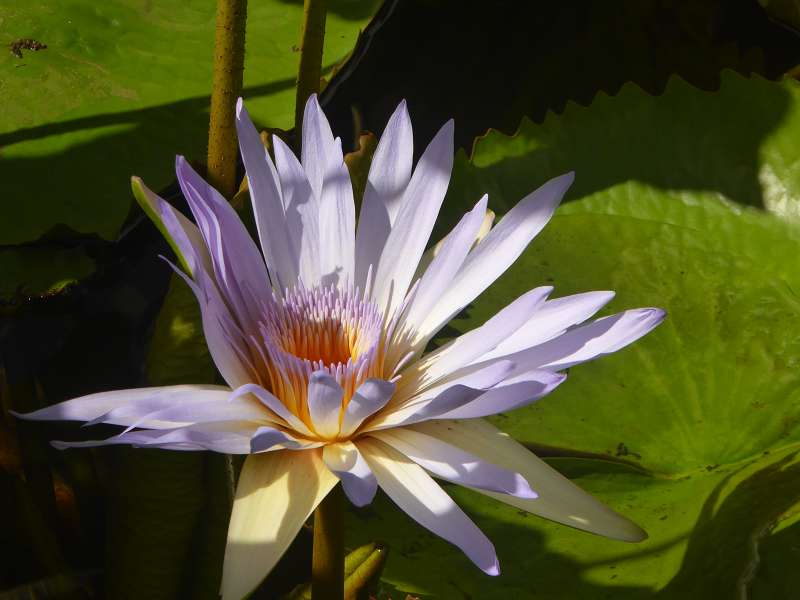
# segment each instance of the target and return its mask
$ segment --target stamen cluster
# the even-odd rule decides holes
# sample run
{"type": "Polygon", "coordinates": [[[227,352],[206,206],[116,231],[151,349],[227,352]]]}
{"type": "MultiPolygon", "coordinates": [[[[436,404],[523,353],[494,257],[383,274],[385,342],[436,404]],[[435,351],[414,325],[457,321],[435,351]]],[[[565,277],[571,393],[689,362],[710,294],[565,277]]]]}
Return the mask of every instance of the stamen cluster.
{"type": "Polygon", "coordinates": [[[307,403],[308,380],[313,372],[323,370],[335,378],[344,391],[344,406],[360,384],[369,377],[381,377],[383,368],[382,317],[376,305],[360,294],[358,290],[343,290],[332,285],[310,288],[299,286],[287,291],[283,298],[273,297],[263,303],[262,318],[258,325],[259,339],[257,345],[261,354],[261,373],[266,387],[305,423],[310,424],[307,403]]]}

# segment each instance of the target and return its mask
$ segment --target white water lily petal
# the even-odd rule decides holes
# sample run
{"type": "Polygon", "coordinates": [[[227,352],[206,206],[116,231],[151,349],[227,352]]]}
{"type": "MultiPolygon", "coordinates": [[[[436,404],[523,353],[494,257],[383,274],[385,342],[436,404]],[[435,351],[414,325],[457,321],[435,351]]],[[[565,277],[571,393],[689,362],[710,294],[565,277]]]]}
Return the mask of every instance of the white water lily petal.
{"type": "Polygon", "coordinates": [[[333,165],[343,161],[343,155],[335,140],[328,121],[321,108],[316,94],[312,94],[309,98],[304,109],[302,135],[301,162],[315,196],[320,201],[322,197],[324,182],[333,165]]]}
{"type": "Polygon", "coordinates": [[[617,351],[632,343],[651,331],[662,322],[666,315],[663,310],[654,308],[641,308],[627,311],[599,319],[589,324],[577,327],[556,338],[537,346],[500,358],[506,360],[512,360],[522,369],[538,368],[552,370],[561,370],[617,351]]]}
{"type": "Polygon", "coordinates": [[[96,447],[112,445],[126,445],[141,447],[187,451],[200,451],[207,450],[228,454],[250,454],[250,440],[257,427],[254,423],[246,421],[225,421],[222,422],[198,423],[183,427],[171,429],[148,429],[129,431],[107,439],[73,442],[53,441],[52,445],[59,449],[96,447]]]}
{"type": "Polygon", "coordinates": [[[288,426],[305,436],[312,436],[312,431],[277,398],[262,387],[256,384],[246,384],[239,387],[233,391],[232,396],[234,399],[247,394],[252,394],[288,426]]]}
{"type": "Polygon", "coordinates": [[[531,318],[544,303],[553,288],[547,285],[528,291],[502,309],[484,324],[456,338],[445,346],[431,353],[406,371],[404,375],[411,378],[422,377],[430,381],[435,381],[473,362],[478,358],[495,348],[498,344],[512,335],[531,318]]]}
{"type": "Polygon", "coordinates": [[[300,451],[283,450],[248,456],[239,478],[229,527],[224,561],[221,593],[223,600],[240,600],[253,591],[272,569],[315,508],[339,481],[324,465],[317,450],[300,451]]]}
{"type": "Polygon", "coordinates": [[[308,408],[315,431],[325,438],[335,438],[339,431],[339,425],[344,391],[334,377],[322,371],[318,371],[311,374],[308,386],[308,408]]]}
{"type": "Polygon", "coordinates": [[[278,136],[272,136],[276,167],[280,180],[285,212],[286,224],[290,242],[293,247],[293,254],[298,258],[297,270],[299,279],[306,287],[312,287],[320,283],[321,273],[320,241],[320,213],[319,202],[312,190],[304,170],[292,151],[278,136]]]}
{"type": "Polygon", "coordinates": [[[549,181],[523,199],[506,214],[468,256],[452,284],[420,328],[421,336],[430,337],[465,306],[471,302],[513,264],[526,247],[548,222],[574,178],[572,172],[549,181]]]}
{"type": "Polygon", "coordinates": [[[263,257],[235,211],[224,197],[198,175],[182,156],[176,158],[176,174],[182,191],[193,214],[210,253],[216,285],[231,311],[244,327],[252,327],[259,317],[260,307],[257,299],[269,294],[269,279],[263,257]]]}
{"type": "Polygon", "coordinates": [[[411,123],[404,99],[399,104],[389,120],[380,138],[372,159],[363,196],[358,222],[355,247],[355,284],[364,289],[370,266],[375,269],[403,199],[405,190],[411,177],[413,153],[413,137],[411,123]]]}
{"type": "Polygon", "coordinates": [[[593,498],[509,436],[482,419],[457,421],[433,421],[412,425],[413,429],[458,447],[488,462],[521,474],[540,495],[536,500],[527,500],[483,490],[479,491],[510,505],[557,522],[614,539],[633,542],[645,539],[647,534],[631,521],[623,517],[593,498]]]}
{"type": "Polygon", "coordinates": [[[505,380],[500,384],[478,396],[473,400],[440,415],[441,419],[470,419],[504,413],[527,405],[547,395],[566,380],[566,375],[544,370],[532,370],[505,380]]]}
{"type": "Polygon", "coordinates": [[[499,575],[499,566],[493,545],[486,537],[441,488],[421,467],[386,444],[374,439],[358,439],[357,445],[375,476],[379,485],[399,508],[424,527],[460,548],[476,565],[489,575],[499,575]]]}
{"type": "Polygon", "coordinates": [[[496,361],[489,364],[461,369],[436,385],[404,399],[393,397],[388,407],[367,424],[363,430],[370,431],[395,427],[429,419],[433,419],[457,409],[481,396],[485,391],[500,383],[512,373],[515,366],[511,361],[496,361]]]}
{"type": "MultiPolygon", "coordinates": [[[[447,239],[452,233],[452,231],[434,245],[428,248],[423,255],[419,263],[413,279],[420,279],[438,253],[440,252],[447,239]]],[[[472,248],[485,238],[491,229],[496,215],[492,210],[487,209],[476,236],[471,246],[472,248]]]]}
{"type": "Polygon", "coordinates": [[[362,507],[372,502],[377,490],[377,481],[371,470],[356,446],[350,441],[326,445],[323,450],[323,460],[330,471],[336,475],[342,482],[344,492],[348,498],[355,506],[362,507]]]}
{"type": "Polygon", "coordinates": [[[614,298],[614,292],[606,291],[593,291],[555,299],[549,300],[521,327],[513,334],[499,344],[495,348],[479,358],[479,360],[486,360],[503,356],[523,350],[545,342],[563,333],[569,328],[584,321],[592,316],[614,298]]]}
{"type": "Polygon", "coordinates": [[[214,363],[225,381],[232,387],[237,387],[249,381],[252,378],[247,366],[242,359],[246,349],[241,347],[243,340],[241,332],[233,321],[233,318],[221,297],[211,276],[201,269],[196,272],[194,281],[174,265],[169,263],[177,275],[185,281],[195,295],[200,309],[204,335],[208,349],[214,363]]]}
{"type": "MultiPolygon", "coordinates": [[[[174,426],[213,422],[221,422],[229,420],[240,421],[265,422],[269,416],[265,407],[256,401],[242,398],[231,399],[229,394],[225,402],[218,399],[167,406],[162,405],[135,420],[128,425],[126,432],[138,427],[161,428],[150,424],[151,422],[160,423],[170,423],[174,426]]],[[[113,414],[122,409],[115,409],[108,414],[113,414]]]]}
{"type": "Polygon", "coordinates": [[[360,427],[364,420],[376,413],[387,404],[396,388],[395,383],[377,379],[368,379],[360,385],[348,402],[343,415],[340,435],[346,438],[351,436],[360,427]]]}
{"type": "MultiPolygon", "coordinates": [[[[69,400],[22,415],[27,420],[64,420],[85,421],[89,424],[102,423],[127,426],[154,410],[171,406],[201,403],[212,400],[224,405],[231,395],[230,389],[224,386],[206,385],[176,385],[111,391],[92,394],[69,400]]],[[[156,423],[168,427],[175,427],[175,424],[156,423]]],[[[144,426],[155,427],[149,424],[144,426]]]]}
{"type": "Polygon", "coordinates": [[[497,492],[528,499],[536,499],[537,495],[531,488],[528,482],[519,474],[483,461],[457,447],[442,441],[437,438],[409,428],[396,428],[373,433],[371,436],[389,445],[430,472],[434,475],[457,484],[497,492]]]}
{"type": "Polygon", "coordinates": [[[258,453],[272,451],[283,449],[296,450],[318,448],[324,444],[321,442],[298,438],[289,434],[285,430],[276,428],[271,426],[261,426],[253,434],[250,441],[250,453],[258,453]]]}
{"type": "Polygon", "coordinates": [[[291,286],[297,279],[297,265],[299,261],[289,238],[278,174],[240,97],[236,107],[236,126],[240,149],[247,175],[250,194],[257,229],[264,257],[275,289],[280,294],[284,288],[291,286]]]}
{"type": "Polygon", "coordinates": [[[461,267],[475,239],[485,215],[488,196],[484,195],[470,212],[464,215],[456,226],[445,239],[443,245],[421,277],[414,299],[406,310],[402,319],[404,328],[414,331],[424,320],[446,290],[461,267]]]}
{"type": "Polygon", "coordinates": [[[390,315],[403,301],[414,273],[430,236],[449,183],[453,161],[453,121],[448,121],[435,136],[419,160],[404,195],[403,201],[385,244],[375,276],[372,297],[384,314],[390,315]]]}
{"type": "Polygon", "coordinates": [[[320,228],[320,253],[322,280],[323,284],[337,283],[342,289],[354,283],[355,215],[355,208],[352,185],[347,167],[344,162],[339,146],[340,142],[337,138],[337,157],[326,173],[323,183],[322,195],[319,201],[319,222],[325,225],[320,228]]]}
{"type": "Polygon", "coordinates": [[[163,199],[147,187],[139,177],[132,177],[131,181],[134,195],[144,211],[166,238],[187,273],[193,275],[197,268],[204,268],[210,273],[212,268],[210,255],[197,226],[163,199]]]}

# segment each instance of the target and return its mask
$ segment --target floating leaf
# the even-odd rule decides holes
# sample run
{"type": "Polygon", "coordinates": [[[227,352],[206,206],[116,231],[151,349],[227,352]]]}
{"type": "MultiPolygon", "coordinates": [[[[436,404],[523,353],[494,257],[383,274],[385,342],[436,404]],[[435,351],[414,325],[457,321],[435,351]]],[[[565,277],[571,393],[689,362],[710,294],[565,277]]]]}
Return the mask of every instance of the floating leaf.
{"type": "MultiPolygon", "coordinates": [[[[792,81],[779,84],[727,74],[718,93],[703,92],[679,80],[671,81],[663,95],[654,97],[629,84],[613,97],[599,96],[589,108],[569,105],[561,116],[550,115],[540,126],[527,122],[513,139],[493,132],[477,142],[472,163],[460,159],[446,204],[452,221],[486,190],[492,207],[503,211],[543,181],[573,168],[577,177],[568,201],[516,264],[453,323],[450,333],[470,330],[527,289],[543,284],[555,285],[554,297],[599,288],[619,291],[608,312],[649,305],[665,307],[670,317],[657,331],[622,352],[570,370],[568,381],[551,395],[529,407],[496,417],[493,422],[522,442],[551,456],[551,463],[595,495],[642,525],[651,537],[639,545],[627,545],[555,525],[462,489],[447,487],[496,544],[503,575],[491,580],[471,568],[460,554],[415,525],[383,501],[349,528],[355,542],[381,534],[393,551],[383,581],[420,597],[549,598],[736,597],[749,589],[780,590],[781,583],[760,579],[759,545],[770,548],[772,526],[797,510],[800,494],[800,308],[800,264],[796,260],[800,229],[796,221],[800,192],[795,165],[800,155],[800,87],[792,81]]],[[[761,558],[786,564],[774,551],[761,558]]]]}
{"type": "MultiPolygon", "coordinates": [[[[37,52],[23,51],[22,59],[8,51],[0,51],[0,88],[6,101],[0,119],[0,179],[4,187],[4,202],[13,209],[0,222],[0,245],[34,241],[56,224],[64,224],[80,233],[97,233],[108,240],[116,236],[130,206],[129,176],[139,175],[155,190],[174,180],[173,165],[176,153],[201,159],[205,156],[214,33],[215,4],[200,0],[145,3],[134,0],[111,0],[100,3],[69,0],[56,3],[16,3],[3,11],[3,35],[30,38],[48,46],[37,52]]],[[[271,0],[248,5],[247,50],[244,93],[251,115],[265,126],[290,128],[294,108],[294,85],[299,55],[295,50],[302,20],[302,2],[271,0]]],[[[350,51],[358,33],[375,10],[378,0],[346,1],[330,1],[323,62],[328,67],[350,51]]]]}

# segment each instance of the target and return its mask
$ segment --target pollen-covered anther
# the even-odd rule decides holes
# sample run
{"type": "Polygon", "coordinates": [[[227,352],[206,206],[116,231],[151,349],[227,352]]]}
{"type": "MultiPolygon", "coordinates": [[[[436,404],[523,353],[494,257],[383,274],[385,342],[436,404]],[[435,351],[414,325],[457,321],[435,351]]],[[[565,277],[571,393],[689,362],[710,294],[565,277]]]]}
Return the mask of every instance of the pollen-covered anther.
{"type": "MultiPolygon", "coordinates": [[[[299,286],[286,291],[283,298],[274,296],[263,303],[263,317],[259,325],[260,343],[264,350],[259,370],[260,378],[268,384],[273,394],[314,431],[320,434],[309,413],[307,394],[311,374],[321,371],[333,377],[343,390],[342,409],[346,406],[353,393],[362,382],[370,377],[381,377],[383,368],[382,318],[375,303],[364,299],[358,290],[341,290],[334,286],[321,286],[310,288],[299,286]]],[[[320,435],[328,440],[331,435],[320,435]]]]}

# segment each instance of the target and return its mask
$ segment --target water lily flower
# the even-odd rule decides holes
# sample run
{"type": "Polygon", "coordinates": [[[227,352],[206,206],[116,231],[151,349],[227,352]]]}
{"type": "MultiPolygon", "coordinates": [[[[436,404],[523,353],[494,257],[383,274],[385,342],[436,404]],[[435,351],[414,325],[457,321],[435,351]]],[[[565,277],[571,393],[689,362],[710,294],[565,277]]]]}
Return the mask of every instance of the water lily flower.
{"type": "Polygon", "coordinates": [[[372,160],[358,221],[349,174],[337,139],[313,95],[305,108],[300,161],[279,137],[273,137],[273,162],[240,99],[235,120],[260,242],[260,250],[231,206],[179,156],[176,163],[178,181],[194,217],[195,224],[134,178],[136,196],[172,245],[182,267],[174,267],[198,297],[208,350],[227,385],[184,385],[105,392],[74,399],[25,415],[28,419],[64,419],[125,426],[124,432],[102,441],[55,443],[59,448],[117,444],[177,450],[204,450],[247,455],[237,487],[224,561],[222,590],[224,599],[242,598],[253,590],[277,562],[313,510],[338,482],[354,506],[369,505],[379,486],[396,505],[424,527],[460,548],[480,569],[493,576],[500,572],[494,546],[433,478],[462,485],[529,512],[581,529],[621,540],[641,541],[644,531],[591,497],[482,417],[525,406],[550,393],[565,380],[564,369],[621,349],[652,330],[665,317],[662,309],[641,308],[587,321],[614,297],[612,291],[594,291],[550,300],[551,287],[537,287],[521,295],[481,326],[426,354],[425,348],[436,333],[507,270],[549,220],[574,177],[570,173],[551,180],[522,199],[489,230],[486,223],[487,197],[481,198],[432,252],[424,254],[449,183],[454,157],[452,120],[442,127],[413,167],[412,127],[403,101],[387,123],[372,160]]]}

